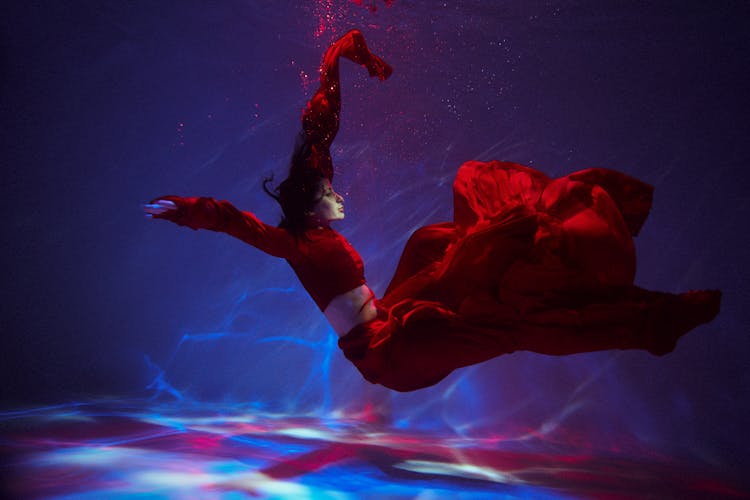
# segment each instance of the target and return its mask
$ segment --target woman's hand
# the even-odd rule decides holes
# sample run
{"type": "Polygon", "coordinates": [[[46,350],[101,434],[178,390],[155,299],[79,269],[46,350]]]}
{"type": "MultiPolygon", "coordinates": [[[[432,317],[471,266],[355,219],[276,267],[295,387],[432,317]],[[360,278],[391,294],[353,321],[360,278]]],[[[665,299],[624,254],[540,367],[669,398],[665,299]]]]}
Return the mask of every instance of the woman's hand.
{"type": "Polygon", "coordinates": [[[178,207],[173,201],[162,199],[156,199],[142,206],[146,217],[149,218],[166,218],[171,214],[176,213],[178,207]]]}
{"type": "Polygon", "coordinates": [[[370,76],[373,77],[377,76],[381,81],[388,79],[393,72],[392,67],[379,57],[373,54],[371,54],[370,58],[366,65],[370,76]]]}

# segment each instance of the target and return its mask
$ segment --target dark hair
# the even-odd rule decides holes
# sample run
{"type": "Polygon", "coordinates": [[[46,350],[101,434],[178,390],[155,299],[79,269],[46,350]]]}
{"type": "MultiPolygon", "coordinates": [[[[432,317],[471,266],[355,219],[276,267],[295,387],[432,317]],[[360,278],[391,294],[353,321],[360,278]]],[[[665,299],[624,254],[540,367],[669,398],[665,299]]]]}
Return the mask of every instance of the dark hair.
{"type": "Polygon", "coordinates": [[[330,179],[327,175],[314,165],[311,165],[311,153],[312,147],[303,135],[296,145],[290,163],[289,175],[276,188],[269,188],[273,182],[273,174],[263,180],[263,188],[266,193],[277,201],[282,208],[283,216],[279,226],[289,231],[295,236],[301,236],[307,228],[307,214],[314,206],[319,199],[319,186],[321,180],[330,179]]]}

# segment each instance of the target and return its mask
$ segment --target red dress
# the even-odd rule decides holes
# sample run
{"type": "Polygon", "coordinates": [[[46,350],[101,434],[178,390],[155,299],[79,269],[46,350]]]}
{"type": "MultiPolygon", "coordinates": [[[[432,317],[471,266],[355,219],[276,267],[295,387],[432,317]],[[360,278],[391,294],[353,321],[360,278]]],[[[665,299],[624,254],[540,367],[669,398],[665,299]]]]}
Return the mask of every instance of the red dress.
{"type": "Polygon", "coordinates": [[[635,258],[633,240],[650,210],[652,187],[614,170],[588,169],[554,180],[531,168],[512,163],[495,161],[486,163],[468,162],[459,169],[454,185],[454,222],[422,227],[410,238],[389,288],[380,302],[380,318],[359,326],[340,339],[338,344],[367,380],[404,392],[433,385],[457,368],[477,363],[521,349],[554,356],[610,349],[643,349],[659,356],[671,352],[680,336],[717,316],[721,294],[717,291],[695,291],[678,295],[644,290],[633,285],[635,258]]]}

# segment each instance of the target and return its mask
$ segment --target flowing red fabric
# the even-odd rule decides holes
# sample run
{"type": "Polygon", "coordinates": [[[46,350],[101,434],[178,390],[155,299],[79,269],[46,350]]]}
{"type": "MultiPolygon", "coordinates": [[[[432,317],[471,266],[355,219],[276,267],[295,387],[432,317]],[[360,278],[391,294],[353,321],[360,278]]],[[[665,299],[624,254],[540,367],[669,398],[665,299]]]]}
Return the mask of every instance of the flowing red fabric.
{"type": "Polygon", "coordinates": [[[460,167],[454,183],[454,221],[420,228],[407,243],[392,282],[379,304],[380,315],[376,320],[360,325],[339,340],[339,346],[367,380],[404,392],[436,384],[455,369],[519,350],[558,355],[613,349],[643,349],[660,356],[673,350],[678,337],[719,313],[720,291],[698,291],[676,294],[648,291],[634,286],[635,260],[633,240],[647,217],[651,205],[652,187],[624,174],[606,169],[587,169],[554,180],[531,168],[508,162],[469,162],[460,167]]]}

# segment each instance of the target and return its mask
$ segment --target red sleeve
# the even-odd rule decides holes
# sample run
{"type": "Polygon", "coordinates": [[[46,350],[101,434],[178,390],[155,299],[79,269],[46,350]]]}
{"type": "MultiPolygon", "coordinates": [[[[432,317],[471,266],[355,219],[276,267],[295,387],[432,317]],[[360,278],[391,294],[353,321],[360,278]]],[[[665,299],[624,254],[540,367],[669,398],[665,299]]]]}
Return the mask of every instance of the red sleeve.
{"type": "Polygon", "coordinates": [[[156,199],[173,201],[177,206],[177,210],[154,216],[154,217],[168,220],[182,226],[186,226],[195,230],[204,229],[225,233],[235,237],[273,256],[292,260],[296,253],[297,247],[295,238],[286,230],[268,225],[262,222],[252,213],[241,211],[228,202],[206,197],[190,197],[164,196],[156,199]]]}
{"type": "Polygon", "coordinates": [[[380,58],[369,51],[362,33],[357,30],[351,30],[332,44],[325,53],[320,68],[320,86],[314,95],[307,103],[302,116],[302,125],[306,140],[311,150],[309,159],[310,167],[320,170],[325,177],[332,179],[333,174],[329,149],[338,131],[341,102],[339,67],[339,61],[342,57],[367,68],[370,75],[384,80],[389,77],[392,71],[391,67],[380,58]]]}

